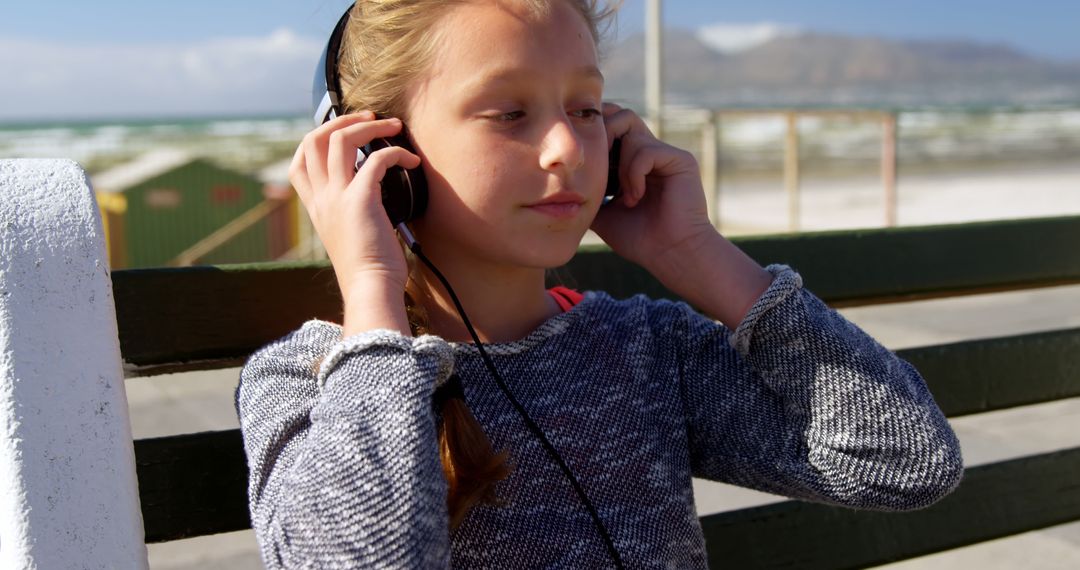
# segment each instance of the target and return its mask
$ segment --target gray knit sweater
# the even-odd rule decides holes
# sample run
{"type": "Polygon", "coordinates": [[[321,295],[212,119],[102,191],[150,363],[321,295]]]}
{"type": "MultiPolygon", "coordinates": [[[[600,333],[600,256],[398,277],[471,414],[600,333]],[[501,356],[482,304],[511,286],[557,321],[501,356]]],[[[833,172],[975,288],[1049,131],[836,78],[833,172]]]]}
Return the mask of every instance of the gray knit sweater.
{"type": "MultiPolygon", "coordinates": [[[[704,568],[707,555],[692,496],[691,477],[706,478],[802,499],[875,510],[909,510],[927,506],[953,490],[963,471],[959,442],[917,372],[802,287],[801,277],[785,266],[769,266],[775,279],[734,332],[698,314],[685,304],[637,297],[621,301],[592,291],[574,309],[552,318],[520,342],[487,345],[506,382],[566,461],[593,502],[628,568],[704,568]]],[[[474,347],[429,336],[410,338],[387,331],[373,331],[343,339],[338,325],[314,321],[254,354],[242,371],[236,402],[250,468],[249,498],[252,521],[267,568],[610,568],[605,545],[570,484],[493,382],[474,347]],[[432,394],[453,370],[463,379],[465,399],[497,450],[509,450],[514,471],[496,489],[506,505],[475,507],[456,531],[449,533],[445,482],[437,452],[432,394]]]]}

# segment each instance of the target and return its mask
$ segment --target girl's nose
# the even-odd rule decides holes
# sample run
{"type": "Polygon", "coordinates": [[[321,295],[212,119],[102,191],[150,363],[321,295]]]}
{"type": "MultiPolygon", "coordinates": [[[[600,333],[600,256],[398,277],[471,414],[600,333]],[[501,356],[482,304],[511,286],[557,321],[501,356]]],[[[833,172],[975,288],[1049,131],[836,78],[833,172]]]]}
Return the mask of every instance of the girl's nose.
{"type": "Polygon", "coordinates": [[[545,170],[555,170],[562,169],[573,171],[579,168],[584,164],[585,156],[585,149],[579,133],[575,129],[568,118],[564,116],[552,123],[545,134],[541,144],[540,163],[545,170]]]}

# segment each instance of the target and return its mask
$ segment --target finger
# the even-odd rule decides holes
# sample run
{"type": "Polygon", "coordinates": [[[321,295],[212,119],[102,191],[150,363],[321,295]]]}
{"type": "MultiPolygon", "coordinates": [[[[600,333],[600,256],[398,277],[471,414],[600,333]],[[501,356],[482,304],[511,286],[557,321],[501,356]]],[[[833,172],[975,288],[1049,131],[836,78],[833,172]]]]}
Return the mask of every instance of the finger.
{"type": "Polygon", "coordinates": [[[378,188],[386,173],[392,166],[400,166],[406,169],[412,169],[420,166],[421,160],[419,156],[401,147],[394,146],[378,150],[370,155],[364,163],[349,186],[349,191],[354,191],[354,186],[358,190],[378,188]]]}
{"type": "Polygon", "coordinates": [[[620,105],[612,102],[608,102],[604,101],[606,102],[602,102],[601,108],[601,112],[604,117],[611,115],[623,109],[620,105]]]}
{"type": "Polygon", "coordinates": [[[368,110],[364,110],[339,116],[332,119],[315,128],[312,132],[319,134],[326,135],[347,125],[359,122],[370,121],[375,120],[375,112],[368,110]]]}
{"type": "Polygon", "coordinates": [[[654,145],[637,145],[626,169],[626,177],[628,181],[628,187],[627,196],[624,202],[628,207],[635,207],[644,199],[647,191],[647,176],[658,168],[658,162],[665,159],[654,145]]]}
{"type": "Polygon", "coordinates": [[[401,120],[395,118],[391,118],[354,124],[343,127],[331,133],[328,154],[328,183],[331,188],[344,189],[354,177],[356,171],[357,149],[369,143],[374,139],[388,137],[398,134],[402,128],[401,120]]]}
{"type": "Polygon", "coordinates": [[[310,182],[308,178],[304,148],[302,144],[298,146],[288,170],[288,179],[291,186],[293,187],[306,211],[311,215],[311,208],[310,204],[311,194],[310,182]]]}
{"type": "Polygon", "coordinates": [[[329,140],[332,133],[341,128],[355,123],[374,120],[374,114],[368,110],[337,117],[310,131],[304,138],[301,144],[304,148],[308,176],[313,188],[322,188],[328,183],[327,162],[329,140]]]}
{"type": "Polygon", "coordinates": [[[607,138],[608,148],[610,149],[615,139],[625,136],[628,133],[630,125],[630,119],[627,117],[628,111],[621,109],[611,113],[604,113],[604,121],[607,138]]]}
{"type": "Polygon", "coordinates": [[[615,138],[622,137],[628,134],[646,134],[651,137],[653,135],[641,118],[631,110],[627,109],[621,109],[609,115],[604,116],[605,127],[607,134],[609,149],[615,138]]]}

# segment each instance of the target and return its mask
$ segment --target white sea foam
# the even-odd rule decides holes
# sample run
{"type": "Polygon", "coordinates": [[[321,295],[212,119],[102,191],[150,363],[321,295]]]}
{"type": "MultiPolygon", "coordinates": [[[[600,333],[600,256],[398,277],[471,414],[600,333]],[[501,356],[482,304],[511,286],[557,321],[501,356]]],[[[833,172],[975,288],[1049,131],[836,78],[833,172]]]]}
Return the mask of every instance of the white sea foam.
{"type": "Polygon", "coordinates": [[[160,147],[183,148],[195,154],[241,163],[253,160],[261,161],[273,158],[264,147],[276,144],[278,149],[284,141],[287,146],[297,143],[310,127],[306,119],[272,118],[268,119],[230,119],[199,121],[173,121],[60,126],[49,125],[38,128],[20,126],[0,127],[0,156],[17,158],[64,157],[85,163],[96,159],[114,157],[126,159],[160,147]]]}
{"type": "MultiPolygon", "coordinates": [[[[109,156],[130,157],[160,146],[181,147],[193,152],[240,163],[272,161],[301,139],[311,126],[305,117],[257,119],[243,118],[196,121],[122,122],[91,125],[44,125],[40,127],[0,127],[0,157],[69,157],[81,162],[109,156]]],[[[1080,158],[1080,108],[969,111],[940,109],[906,111],[899,114],[899,147],[901,161],[937,161],[995,159],[1080,158]]],[[[805,116],[799,119],[800,144],[805,160],[852,159],[871,159],[880,155],[882,126],[876,121],[805,116]]],[[[721,152],[725,160],[774,163],[783,152],[787,125],[782,115],[725,116],[721,124],[721,152]]],[[[691,134],[697,129],[700,114],[684,110],[670,127],[691,134]]]]}

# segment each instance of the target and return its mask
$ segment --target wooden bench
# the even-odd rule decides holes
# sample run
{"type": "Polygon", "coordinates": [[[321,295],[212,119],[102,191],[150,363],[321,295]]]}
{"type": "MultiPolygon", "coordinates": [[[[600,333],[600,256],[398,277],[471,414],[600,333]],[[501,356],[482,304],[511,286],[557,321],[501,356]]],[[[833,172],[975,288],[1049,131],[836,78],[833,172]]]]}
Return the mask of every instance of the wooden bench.
{"type": "MultiPolygon", "coordinates": [[[[1080,519],[1080,448],[971,468],[958,491],[930,509],[909,513],[871,513],[794,501],[703,517],[711,562],[717,567],[857,567],[894,561],[1080,519]]],[[[1080,283],[1080,254],[1070,244],[1080,244],[1080,217],[743,238],[732,240],[760,263],[783,262],[798,268],[810,290],[837,307],[1080,283]]],[[[264,265],[120,271],[113,274],[122,351],[131,375],[236,366],[255,348],[290,331],[311,316],[334,320],[341,312],[333,275],[327,265],[264,265]]],[[[950,418],[1080,395],[1080,328],[948,344],[898,351],[921,371],[942,408],[950,418]]],[[[135,441],[147,541],[160,541],[248,528],[243,454],[238,430],[135,441]]],[[[560,274],[581,289],[604,289],[619,297],[643,292],[659,298],[672,296],[647,274],[604,249],[584,249],[560,274]]]]}
{"type": "MultiPolygon", "coordinates": [[[[929,509],[907,513],[876,513],[791,501],[702,517],[711,562],[714,567],[754,568],[763,567],[838,568],[883,564],[1080,519],[1080,447],[970,468],[959,490],[929,509]]],[[[733,241],[760,263],[787,262],[801,273],[807,287],[836,308],[1080,283],[1080,217],[1059,218],[738,238],[733,241]]],[[[325,264],[275,264],[116,271],[111,276],[125,377],[238,366],[256,348],[291,331],[311,317],[336,320],[341,310],[332,270],[325,264]]],[[[923,347],[897,351],[921,371],[943,410],[952,417],[1080,396],[1080,328],[923,347]]],[[[249,528],[244,454],[238,429],[133,441],[146,542],[160,542],[249,528]]],[[[563,281],[580,289],[604,289],[618,298],[642,292],[658,298],[672,296],[645,272],[601,248],[588,248],[558,274],[563,281]]]]}

